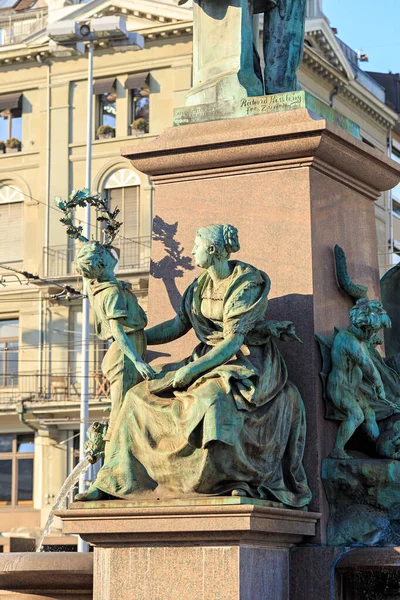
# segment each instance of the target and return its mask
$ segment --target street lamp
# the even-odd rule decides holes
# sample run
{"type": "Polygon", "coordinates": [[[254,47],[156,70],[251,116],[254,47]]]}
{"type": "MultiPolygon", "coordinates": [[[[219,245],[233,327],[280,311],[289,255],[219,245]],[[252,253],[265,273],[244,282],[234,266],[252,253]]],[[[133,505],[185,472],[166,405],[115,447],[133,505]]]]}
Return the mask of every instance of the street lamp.
{"type": "MultiPolygon", "coordinates": [[[[50,39],[49,49],[52,54],[62,56],[75,50],[84,54],[86,45],[88,49],[88,80],[87,103],[87,130],[86,153],[86,188],[91,189],[92,145],[92,127],[93,111],[92,107],[93,85],[93,67],[94,41],[102,41],[107,47],[116,47],[121,50],[128,49],[140,50],[144,48],[144,37],[135,32],[127,32],[125,19],[119,17],[112,16],[78,21],[69,20],[54,22],[48,26],[47,33],[50,39]]],[[[88,393],[89,389],[89,303],[88,298],[84,296],[82,304],[82,371],[80,413],[80,460],[85,458],[84,447],[88,425],[89,409],[88,393]]],[[[85,212],[83,234],[87,239],[91,239],[90,230],[90,205],[86,205],[85,212]]],[[[79,492],[85,492],[85,477],[83,473],[79,482],[79,492]]],[[[79,538],[78,550],[83,551],[88,549],[88,545],[79,538]]],[[[82,294],[86,295],[85,286],[82,294]]]]}

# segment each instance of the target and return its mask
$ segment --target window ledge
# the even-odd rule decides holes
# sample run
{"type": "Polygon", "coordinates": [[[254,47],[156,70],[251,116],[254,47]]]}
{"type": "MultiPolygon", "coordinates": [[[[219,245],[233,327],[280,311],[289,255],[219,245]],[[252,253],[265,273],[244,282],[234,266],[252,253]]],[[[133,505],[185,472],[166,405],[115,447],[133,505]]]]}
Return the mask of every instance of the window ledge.
{"type": "Polygon", "coordinates": [[[3,513],[8,512],[12,513],[17,512],[23,512],[28,513],[26,512],[35,513],[39,513],[41,509],[37,509],[32,506],[31,507],[15,506],[16,507],[8,506],[0,506],[0,512],[3,513]]]}
{"type": "MultiPolygon", "coordinates": [[[[158,137],[159,133],[155,134],[151,133],[141,135],[137,136],[130,135],[111,138],[98,140],[97,139],[92,141],[93,146],[113,143],[114,142],[123,142],[135,140],[149,139],[158,137]]],[[[79,142],[69,143],[68,148],[75,148],[86,147],[86,141],[79,142]]]]}
{"type": "Polygon", "coordinates": [[[31,155],[36,155],[40,154],[40,150],[33,150],[35,151],[29,150],[23,150],[13,153],[0,153],[0,160],[2,159],[9,158],[9,159],[18,157],[22,155],[24,156],[31,155]]]}

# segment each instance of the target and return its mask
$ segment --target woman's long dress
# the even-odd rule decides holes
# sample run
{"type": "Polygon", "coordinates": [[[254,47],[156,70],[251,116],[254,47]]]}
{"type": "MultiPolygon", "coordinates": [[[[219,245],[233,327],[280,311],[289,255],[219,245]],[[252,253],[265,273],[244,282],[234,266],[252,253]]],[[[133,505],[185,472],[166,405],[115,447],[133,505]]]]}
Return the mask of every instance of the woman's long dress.
{"type": "Polygon", "coordinates": [[[191,357],[181,362],[164,366],[155,380],[138,384],[127,393],[112,435],[107,459],[94,485],[105,493],[125,499],[147,490],[166,490],[177,496],[185,494],[228,494],[234,489],[240,489],[250,496],[279,502],[291,507],[305,507],[311,498],[302,462],[306,430],[304,405],[297,389],[288,379],[286,364],[271,338],[274,324],[264,320],[270,283],[268,276],[250,265],[232,261],[233,272],[223,298],[222,321],[213,321],[202,313],[202,294],[211,281],[206,271],[191,284],[184,295],[178,316],[187,324],[192,326],[200,342],[191,357]],[[173,390],[172,382],[176,369],[205,354],[227,336],[236,333],[244,335],[246,340],[237,355],[224,364],[202,375],[184,390],[173,390]]]}

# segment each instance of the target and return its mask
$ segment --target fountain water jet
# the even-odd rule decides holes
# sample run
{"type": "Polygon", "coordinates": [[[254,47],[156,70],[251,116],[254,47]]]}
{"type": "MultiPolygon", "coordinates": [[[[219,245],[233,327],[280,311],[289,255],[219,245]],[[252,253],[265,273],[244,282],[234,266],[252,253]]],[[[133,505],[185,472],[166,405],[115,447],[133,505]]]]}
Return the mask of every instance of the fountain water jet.
{"type": "Polygon", "coordinates": [[[44,540],[46,536],[49,532],[53,521],[55,517],[55,511],[60,508],[64,508],[64,503],[70,491],[78,481],[80,477],[86,470],[91,463],[89,456],[87,456],[79,462],[64,482],[56,498],[47,520],[47,521],[37,545],[36,552],[42,552],[44,540]]]}

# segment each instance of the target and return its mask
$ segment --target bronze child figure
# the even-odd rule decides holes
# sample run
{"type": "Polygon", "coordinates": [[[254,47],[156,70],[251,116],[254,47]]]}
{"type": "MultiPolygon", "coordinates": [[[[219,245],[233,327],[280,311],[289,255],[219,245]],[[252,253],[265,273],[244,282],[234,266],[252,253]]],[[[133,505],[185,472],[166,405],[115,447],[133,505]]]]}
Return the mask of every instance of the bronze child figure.
{"type": "Polygon", "coordinates": [[[367,394],[362,390],[366,380],[371,384],[378,401],[387,404],[391,403],[386,397],[382,379],[370,356],[370,348],[374,343],[377,333],[384,327],[390,327],[390,320],[379,301],[361,298],[350,311],[351,326],[339,331],[334,339],[331,355],[332,368],[327,381],[327,395],[334,405],[345,417],[339,427],[334,448],[329,457],[339,459],[347,459],[351,457],[344,450],[346,444],[359,426],[363,423],[368,435],[373,441],[377,440],[380,434],[375,413],[367,394]]]}
{"type": "Polygon", "coordinates": [[[89,300],[94,314],[96,336],[102,340],[113,340],[102,362],[102,372],[110,383],[111,411],[108,430],[105,440],[109,440],[125,394],[133,386],[143,380],[154,376],[153,370],[144,360],[146,353],[146,338],[144,330],[147,324],[147,318],[145,313],[138,303],[136,296],[131,290],[131,283],[118,281],[115,277],[114,271],[117,261],[110,250],[99,243],[95,241],[85,243],[80,250],[75,260],[76,268],[86,281],[89,300]]]}
{"type": "Polygon", "coordinates": [[[112,244],[121,225],[116,219],[119,213],[118,208],[112,212],[108,211],[107,201],[97,194],[91,195],[88,189],[73,191],[67,201],[56,197],[56,205],[65,214],[60,221],[67,226],[67,233],[70,237],[84,242],[77,255],[75,262],[77,271],[83,276],[89,300],[94,313],[96,335],[103,341],[113,340],[102,362],[102,372],[110,383],[111,407],[110,419],[107,433],[104,439],[109,441],[126,392],[142,380],[154,377],[154,371],[144,360],[146,353],[146,338],[144,330],[147,324],[147,318],[131,289],[131,284],[117,280],[114,271],[117,261],[116,255],[112,248],[112,244]],[[88,203],[97,210],[97,220],[103,224],[102,230],[104,242],[90,241],[82,235],[82,227],[75,224],[74,216],[77,207],[85,207],[88,203]]]}

